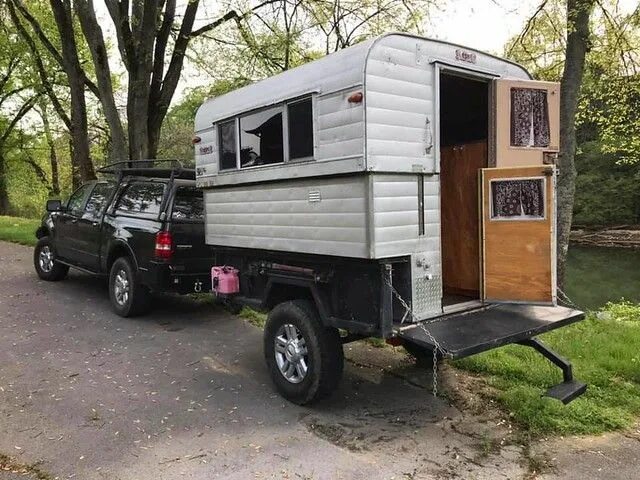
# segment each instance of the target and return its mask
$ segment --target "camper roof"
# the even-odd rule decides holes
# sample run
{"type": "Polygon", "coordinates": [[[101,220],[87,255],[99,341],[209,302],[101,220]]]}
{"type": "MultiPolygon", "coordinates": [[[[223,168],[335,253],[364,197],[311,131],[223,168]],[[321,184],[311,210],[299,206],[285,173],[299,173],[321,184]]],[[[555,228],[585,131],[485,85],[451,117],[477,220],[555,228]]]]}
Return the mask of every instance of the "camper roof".
{"type": "Polygon", "coordinates": [[[214,123],[241,113],[275,104],[311,93],[324,94],[343,89],[362,85],[370,54],[374,49],[387,48],[405,50],[409,54],[421,57],[426,65],[436,62],[455,66],[468,67],[497,77],[530,78],[529,73],[520,65],[484,52],[440,40],[436,40],[403,33],[388,33],[331,54],[314,61],[206,101],[196,113],[195,131],[208,128],[214,123]],[[469,58],[461,59],[458,52],[473,56],[475,65],[470,65],[469,58]]]}

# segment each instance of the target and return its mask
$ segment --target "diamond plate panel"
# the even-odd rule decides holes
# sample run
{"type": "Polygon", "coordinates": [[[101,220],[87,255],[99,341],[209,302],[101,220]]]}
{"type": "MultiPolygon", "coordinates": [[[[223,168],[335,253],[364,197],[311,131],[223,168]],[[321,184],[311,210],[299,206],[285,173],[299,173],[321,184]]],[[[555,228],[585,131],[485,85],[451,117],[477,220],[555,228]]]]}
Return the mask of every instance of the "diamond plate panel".
{"type": "Polygon", "coordinates": [[[433,254],[412,255],[412,309],[417,320],[423,320],[438,315],[442,313],[442,307],[441,303],[442,295],[442,279],[440,270],[440,266],[433,254]]]}

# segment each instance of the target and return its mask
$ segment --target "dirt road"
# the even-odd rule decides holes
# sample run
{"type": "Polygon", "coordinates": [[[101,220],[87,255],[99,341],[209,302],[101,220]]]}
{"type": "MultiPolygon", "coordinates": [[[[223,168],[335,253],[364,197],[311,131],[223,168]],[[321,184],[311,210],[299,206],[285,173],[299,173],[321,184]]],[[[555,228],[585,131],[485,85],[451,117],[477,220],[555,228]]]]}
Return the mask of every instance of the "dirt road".
{"type": "MultiPolygon", "coordinates": [[[[153,314],[137,319],[121,319],[110,311],[105,282],[73,271],[67,280],[57,283],[42,283],[33,272],[30,248],[0,242],[0,468],[0,480],[26,478],[9,472],[22,467],[29,478],[63,478],[124,480],[135,479],[236,479],[287,478],[296,479],[523,478],[543,460],[549,458],[541,443],[529,453],[518,444],[499,444],[509,432],[509,423],[499,418],[481,418],[462,413],[443,399],[430,396],[430,374],[413,366],[402,353],[361,343],[348,346],[345,376],[340,390],[329,400],[309,408],[292,405],[275,394],[262,360],[261,331],[243,320],[209,304],[178,297],[158,298],[153,314]]],[[[591,478],[631,478],[620,465],[612,472],[606,453],[591,456],[591,478]],[[607,468],[607,475],[598,476],[598,468],[607,468]]],[[[555,476],[564,477],[582,447],[578,445],[564,458],[558,458],[555,476]]],[[[640,442],[629,437],[628,454],[637,458],[640,442]]]]}

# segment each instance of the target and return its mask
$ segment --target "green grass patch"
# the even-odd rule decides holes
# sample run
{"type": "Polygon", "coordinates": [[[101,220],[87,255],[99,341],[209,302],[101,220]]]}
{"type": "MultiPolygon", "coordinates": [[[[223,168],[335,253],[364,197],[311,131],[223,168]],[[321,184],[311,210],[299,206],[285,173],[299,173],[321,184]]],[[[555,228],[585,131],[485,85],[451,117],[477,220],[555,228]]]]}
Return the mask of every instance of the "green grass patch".
{"type": "Polygon", "coordinates": [[[243,307],[241,311],[239,312],[239,316],[245,319],[251,324],[259,328],[263,329],[267,318],[267,314],[259,312],[248,307],[243,307]]]}
{"type": "Polygon", "coordinates": [[[17,217],[4,216],[0,216],[0,240],[12,242],[32,246],[36,244],[37,240],[34,233],[40,224],[40,220],[36,219],[29,219],[17,217]]]}
{"type": "Polygon", "coordinates": [[[561,371],[531,348],[512,345],[453,362],[454,367],[482,375],[487,383],[495,389],[494,397],[523,429],[532,435],[557,434],[596,434],[608,431],[625,429],[634,425],[640,415],[640,305],[623,302],[615,304],[608,304],[601,312],[589,314],[586,320],[541,336],[542,340],[553,349],[573,363],[574,376],[588,384],[587,393],[565,406],[556,400],[540,396],[549,386],[562,381],[561,371]]]}

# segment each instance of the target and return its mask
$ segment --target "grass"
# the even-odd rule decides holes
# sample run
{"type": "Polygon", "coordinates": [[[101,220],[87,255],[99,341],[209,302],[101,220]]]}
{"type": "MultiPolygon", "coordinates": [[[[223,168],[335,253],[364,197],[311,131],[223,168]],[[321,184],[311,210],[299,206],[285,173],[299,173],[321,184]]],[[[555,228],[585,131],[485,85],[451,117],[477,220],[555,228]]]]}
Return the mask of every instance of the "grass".
{"type": "Polygon", "coordinates": [[[248,307],[243,307],[241,311],[240,311],[238,315],[247,320],[251,324],[263,330],[266,322],[267,314],[259,312],[248,307]]]}
{"type": "Polygon", "coordinates": [[[0,216],[0,240],[7,241],[32,246],[36,244],[37,240],[34,233],[40,224],[40,220],[36,219],[29,219],[17,217],[4,216],[0,216]]]}
{"type": "Polygon", "coordinates": [[[640,305],[624,302],[608,305],[599,313],[590,313],[585,321],[542,335],[542,340],[563,356],[571,360],[575,377],[588,384],[587,393],[565,406],[556,400],[540,396],[548,387],[562,380],[560,371],[532,349],[520,346],[509,346],[453,362],[455,367],[480,375],[490,387],[487,394],[497,401],[526,432],[535,436],[551,434],[597,434],[608,431],[627,429],[635,425],[640,417],[640,305]]]}

